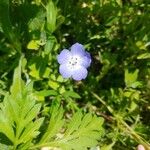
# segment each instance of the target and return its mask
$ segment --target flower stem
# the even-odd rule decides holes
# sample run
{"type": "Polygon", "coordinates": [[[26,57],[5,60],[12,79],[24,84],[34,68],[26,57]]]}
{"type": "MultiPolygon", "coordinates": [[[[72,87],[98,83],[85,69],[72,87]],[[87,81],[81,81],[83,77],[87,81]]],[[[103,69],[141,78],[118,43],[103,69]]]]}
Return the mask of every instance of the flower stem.
{"type": "Polygon", "coordinates": [[[93,96],[103,104],[113,116],[114,121],[115,121],[122,126],[118,128],[122,129],[120,130],[126,131],[127,129],[129,135],[139,143],[143,145],[146,149],[146,150],[150,150],[150,144],[143,138],[134,131],[123,119],[123,118],[116,114],[115,114],[113,109],[109,106],[107,104],[104,100],[103,102],[103,99],[99,97],[96,93],[92,92],[91,92],[93,96]],[[123,125],[123,129],[122,127],[123,125]],[[126,130],[124,130],[125,128],[126,130]]]}

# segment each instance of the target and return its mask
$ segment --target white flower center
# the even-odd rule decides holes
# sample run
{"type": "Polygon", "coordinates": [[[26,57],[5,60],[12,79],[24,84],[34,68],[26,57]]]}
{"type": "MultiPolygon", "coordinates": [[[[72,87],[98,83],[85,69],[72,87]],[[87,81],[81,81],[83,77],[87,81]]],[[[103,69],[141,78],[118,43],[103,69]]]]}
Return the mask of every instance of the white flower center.
{"type": "Polygon", "coordinates": [[[81,58],[78,56],[74,56],[70,57],[70,58],[68,62],[68,65],[70,69],[74,69],[80,64],[81,58]]]}

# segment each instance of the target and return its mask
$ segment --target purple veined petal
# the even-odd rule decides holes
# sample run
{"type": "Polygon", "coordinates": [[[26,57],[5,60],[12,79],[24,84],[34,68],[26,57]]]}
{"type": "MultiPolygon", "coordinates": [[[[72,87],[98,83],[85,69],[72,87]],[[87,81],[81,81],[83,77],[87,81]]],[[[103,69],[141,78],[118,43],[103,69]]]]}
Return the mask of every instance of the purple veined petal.
{"type": "Polygon", "coordinates": [[[67,63],[69,59],[71,56],[71,52],[69,50],[65,49],[61,51],[61,52],[57,57],[58,62],[59,64],[63,64],[67,63]]]}
{"type": "Polygon", "coordinates": [[[81,56],[85,55],[85,51],[83,45],[79,44],[80,43],[76,43],[72,45],[71,48],[71,52],[73,55],[77,55],[81,56]]]}
{"type": "Polygon", "coordinates": [[[59,71],[61,75],[65,78],[70,78],[72,74],[72,70],[69,68],[67,64],[61,64],[59,68],[59,71]]]}
{"type": "Polygon", "coordinates": [[[86,52],[86,54],[83,58],[82,56],[82,60],[81,64],[86,68],[88,68],[91,64],[91,58],[90,53],[86,52]]]}
{"type": "Polygon", "coordinates": [[[85,54],[90,60],[91,58],[91,56],[89,52],[85,52],[85,54]]]}
{"type": "Polygon", "coordinates": [[[88,73],[86,68],[82,66],[79,66],[79,64],[75,70],[73,70],[72,77],[73,79],[79,81],[86,78],[88,73]]]}

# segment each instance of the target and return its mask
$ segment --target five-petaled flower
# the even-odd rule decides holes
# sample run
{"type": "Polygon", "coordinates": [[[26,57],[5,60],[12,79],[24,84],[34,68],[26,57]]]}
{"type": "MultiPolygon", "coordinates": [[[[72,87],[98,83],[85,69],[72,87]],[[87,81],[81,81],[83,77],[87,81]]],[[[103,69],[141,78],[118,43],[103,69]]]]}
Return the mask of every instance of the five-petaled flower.
{"type": "Polygon", "coordinates": [[[71,46],[71,50],[70,51],[66,49],[62,50],[60,54],[57,57],[58,63],[60,64],[59,71],[61,75],[65,78],[69,78],[71,77],[75,80],[79,81],[86,78],[88,73],[87,68],[90,66],[91,62],[91,57],[89,53],[85,51],[84,46],[78,43],[75,43],[75,44],[71,46]]]}

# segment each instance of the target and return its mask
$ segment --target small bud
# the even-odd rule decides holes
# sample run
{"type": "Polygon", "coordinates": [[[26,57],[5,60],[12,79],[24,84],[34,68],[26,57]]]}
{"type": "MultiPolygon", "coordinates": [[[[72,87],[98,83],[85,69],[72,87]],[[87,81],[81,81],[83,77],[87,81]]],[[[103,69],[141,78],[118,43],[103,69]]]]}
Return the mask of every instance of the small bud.
{"type": "Polygon", "coordinates": [[[49,147],[42,147],[41,150],[50,150],[49,147]]]}
{"type": "Polygon", "coordinates": [[[145,150],[144,146],[140,144],[139,146],[138,144],[137,150],[145,150]]]}

